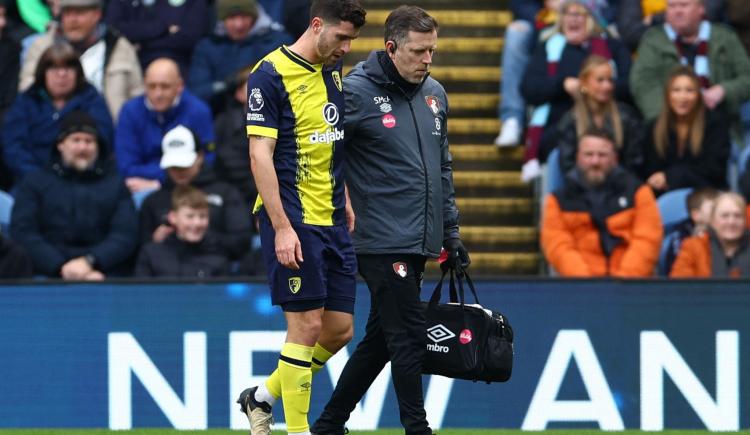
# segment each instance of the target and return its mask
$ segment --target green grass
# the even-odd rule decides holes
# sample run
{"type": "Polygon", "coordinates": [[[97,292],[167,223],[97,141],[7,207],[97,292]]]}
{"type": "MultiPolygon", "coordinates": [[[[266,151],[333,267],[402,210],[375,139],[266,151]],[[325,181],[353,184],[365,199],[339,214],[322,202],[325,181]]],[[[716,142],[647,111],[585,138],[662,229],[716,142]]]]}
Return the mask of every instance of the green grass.
{"type": "MultiPolygon", "coordinates": [[[[179,431],[171,429],[138,429],[126,431],[93,430],[81,429],[0,429],[0,435],[236,435],[247,434],[247,431],[237,431],[213,429],[202,431],[179,431]]],[[[533,432],[516,430],[494,429],[443,429],[436,431],[441,435],[526,435],[538,433],[544,433],[550,435],[578,435],[612,433],[630,435],[647,433],[635,430],[629,430],[621,432],[604,432],[596,430],[550,430],[542,432],[533,432]]],[[[403,429],[385,429],[374,431],[352,431],[351,435],[403,435],[403,429]]],[[[649,434],[680,435],[690,435],[707,434],[711,432],[696,430],[669,430],[661,432],[649,432],[649,434]]],[[[285,435],[286,432],[274,431],[272,435],[285,435]]],[[[750,431],[733,432],[733,433],[744,434],[750,434],[750,431]]]]}

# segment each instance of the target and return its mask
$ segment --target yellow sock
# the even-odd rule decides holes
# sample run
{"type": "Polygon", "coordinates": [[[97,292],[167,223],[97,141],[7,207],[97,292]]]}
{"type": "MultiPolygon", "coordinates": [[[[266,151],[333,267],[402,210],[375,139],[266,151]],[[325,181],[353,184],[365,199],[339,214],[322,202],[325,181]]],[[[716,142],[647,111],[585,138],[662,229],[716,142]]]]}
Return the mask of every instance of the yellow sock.
{"type": "MultiPolygon", "coordinates": [[[[312,364],[311,369],[313,377],[333,355],[333,354],[324,348],[318,343],[315,344],[311,362],[312,364]]],[[[266,387],[269,393],[272,394],[275,399],[281,398],[281,384],[278,369],[272,372],[272,373],[266,381],[266,387]]]]}
{"type": "Polygon", "coordinates": [[[288,433],[299,433],[309,431],[307,416],[309,409],[312,382],[311,359],[315,348],[293,343],[285,343],[282,349],[277,369],[281,387],[281,394],[288,433]]]}
{"type": "Polygon", "coordinates": [[[312,374],[315,375],[318,371],[322,369],[324,365],[333,355],[333,354],[324,348],[318,343],[316,343],[314,349],[312,359],[312,374]]]}

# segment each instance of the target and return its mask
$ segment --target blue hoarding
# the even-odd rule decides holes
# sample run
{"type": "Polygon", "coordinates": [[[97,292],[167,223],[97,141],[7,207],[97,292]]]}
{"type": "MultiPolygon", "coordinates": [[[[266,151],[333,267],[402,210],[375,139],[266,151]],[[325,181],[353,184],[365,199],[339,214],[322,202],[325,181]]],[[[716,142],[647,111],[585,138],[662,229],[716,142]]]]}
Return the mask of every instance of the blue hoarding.
{"type": "MultiPolygon", "coordinates": [[[[492,385],[425,376],[425,404],[432,427],[500,427],[534,429],[569,427],[620,429],[706,428],[723,431],[750,427],[749,336],[750,285],[746,282],[604,281],[522,280],[477,282],[482,304],[508,315],[516,331],[516,357],[513,377],[508,383],[492,385]]],[[[284,336],[283,314],[271,305],[264,283],[154,283],[7,285],[0,288],[0,427],[106,427],[247,428],[247,422],[234,403],[239,391],[263,379],[274,367],[284,336]]],[[[382,373],[353,414],[347,427],[358,430],[400,426],[395,397],[387,370],[382,373]]],[[[354,346],[363,333],[369,301],[366,287],[358,287],[354,341],[327,364],[314,380],[311,419],[318,415],[354,346]]],[[[279,405],[275,411],[278,430],[284,427],[279,405]]]]}

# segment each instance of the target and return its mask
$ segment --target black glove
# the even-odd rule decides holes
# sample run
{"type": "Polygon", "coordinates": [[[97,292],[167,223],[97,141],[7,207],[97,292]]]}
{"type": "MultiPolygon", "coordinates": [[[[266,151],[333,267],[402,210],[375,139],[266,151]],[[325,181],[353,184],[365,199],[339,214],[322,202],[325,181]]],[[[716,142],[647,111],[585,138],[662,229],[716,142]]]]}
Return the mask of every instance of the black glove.
{"type": "Polygon", "coordinates": [[[468,252],[459,238],[451,238],[444,240],[443,245],[448,255],[445,265],[450,268],[455,270],[459,267],[464,268],[468,267],[471,262],[468,252]]]}

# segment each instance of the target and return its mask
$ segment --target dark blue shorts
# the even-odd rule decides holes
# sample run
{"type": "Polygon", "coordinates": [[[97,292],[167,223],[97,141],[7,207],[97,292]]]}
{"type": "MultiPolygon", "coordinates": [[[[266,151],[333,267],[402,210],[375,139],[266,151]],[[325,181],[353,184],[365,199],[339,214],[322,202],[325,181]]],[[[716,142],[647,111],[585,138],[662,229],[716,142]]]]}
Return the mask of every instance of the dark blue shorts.
{"type": "Polygon", "coordinates": [[[302,224],[292,224],[301,244],[304,261],[300,265],[300,270],[293,270],[285,267],[278,262],[275,251],[275,232],[265,211],[259,213],[259,224],[262,254],[266,265],[271,291],[272,304],[281,306],[285,312],[300,312],[323,308],[332,311],[339,311],[353,314],[356,288],[356,279],[357,263],[347,225],[321,226],[302,224]]]}

